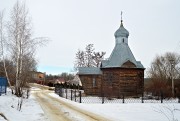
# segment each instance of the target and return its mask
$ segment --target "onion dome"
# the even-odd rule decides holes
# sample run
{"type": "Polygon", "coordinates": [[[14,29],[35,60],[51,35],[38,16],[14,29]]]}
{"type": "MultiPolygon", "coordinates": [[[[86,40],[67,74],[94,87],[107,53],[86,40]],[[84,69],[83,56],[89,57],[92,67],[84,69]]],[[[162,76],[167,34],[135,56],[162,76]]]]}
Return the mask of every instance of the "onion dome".
{"type": "Polygon", "coordinates": [[[123,25],[122,21],[121,19],[121,24],[119,28],[115,33],[115,35],[114,33],[115,38],[120,37],[124,37],[128,38],[129,34],[129,32],[125,29],[123,25]]]}

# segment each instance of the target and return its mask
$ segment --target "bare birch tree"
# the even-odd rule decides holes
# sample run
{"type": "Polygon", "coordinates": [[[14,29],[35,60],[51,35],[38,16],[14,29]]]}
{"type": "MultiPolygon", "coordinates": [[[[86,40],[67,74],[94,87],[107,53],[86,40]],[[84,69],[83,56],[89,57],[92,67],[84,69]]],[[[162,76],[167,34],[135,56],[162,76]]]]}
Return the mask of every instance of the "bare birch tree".
{"type": "Polygon", "coordinates": [[[47,42],[47,38],[32,38],[32,30],[31,19],[29,15],[28,10],[26,7],[25,3],[20,3],[18,0],[11,11],[11,16],[10,20],[8,24],[8,46],[13,62],[14,62],[16,74],[15,75],[15,93],[16,95],[21,97],[22,95],[22,88],[26,82],[24,78],[25,73],[30,73],[31,70],[32,72],[32,68],[27,68],[27,65],[31,65],[36,63],[35,60],[34,56],[38,45],[41,44],[43,44],[46,40],[47,42]]]}

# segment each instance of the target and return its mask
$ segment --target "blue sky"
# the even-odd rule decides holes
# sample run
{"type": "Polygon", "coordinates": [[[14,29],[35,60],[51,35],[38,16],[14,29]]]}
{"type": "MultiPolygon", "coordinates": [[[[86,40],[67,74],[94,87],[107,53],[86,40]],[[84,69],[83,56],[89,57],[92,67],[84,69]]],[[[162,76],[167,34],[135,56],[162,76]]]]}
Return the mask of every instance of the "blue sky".
{"type": "MultiPolygon", "coordinates": [[[[180,13],[179,15],[180,7],[180,0],[26,0],[32,20],[34,32],[34,37],[48,37],[52,40],[47,45],[38,49],[36,57],[39,63],[38,71],[46,72],[50,74],[57,74],[63,72],[72,72],[75,59],[75,54],[78,49],[84,49],[87,44],[94,44],[95,50],[98,51],[106,51],[105,59],[109,57],[114,47],[115,43],[114,32],[119,28],[121,16],[121,11],[123,11],[123,15],[124,27],[130,32],[129,41],[129,45],[137,61],[141,61],[145,68],[148,68],[156,55],[164,54],[166,52],[175,52],[180,53],[180,38],[179,34],[180,30],[180,13]]],[[[7,18],[9,16],[9,12],[16,0],[0,0],[0,10],[6,9],[5,12],[7,18]]]]}

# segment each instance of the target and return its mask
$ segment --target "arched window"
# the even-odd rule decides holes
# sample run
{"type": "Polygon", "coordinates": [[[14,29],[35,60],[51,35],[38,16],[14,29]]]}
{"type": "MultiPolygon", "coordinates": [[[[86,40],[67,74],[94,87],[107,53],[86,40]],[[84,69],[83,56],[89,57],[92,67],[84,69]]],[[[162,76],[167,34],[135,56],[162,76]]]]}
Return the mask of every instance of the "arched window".
{"type": "Polygon", "coordinates": [[[123,44],[124,42],[124,37],[123,39],[123,44]]]}

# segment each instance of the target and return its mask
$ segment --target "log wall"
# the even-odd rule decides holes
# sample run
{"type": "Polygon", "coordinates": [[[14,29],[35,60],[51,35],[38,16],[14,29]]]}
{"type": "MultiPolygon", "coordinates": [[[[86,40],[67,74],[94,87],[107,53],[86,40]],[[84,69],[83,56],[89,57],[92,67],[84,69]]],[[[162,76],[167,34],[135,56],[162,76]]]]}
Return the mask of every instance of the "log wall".
{"type": "Polygon", "coordinates": [[[103,74],[101,75],[79,75],[80,79],[81,79],[84,90],[87,95],[96,95],[101,96],[102,94],[102,92],[105,96],[114,97],[118,97],[122,95],[123,94],[127,96],[137,96],[141,94],[142,94],[144,87],[144,69],[130,68],[103,68],[102,70],[103,74]]]}

